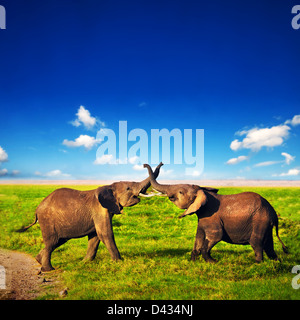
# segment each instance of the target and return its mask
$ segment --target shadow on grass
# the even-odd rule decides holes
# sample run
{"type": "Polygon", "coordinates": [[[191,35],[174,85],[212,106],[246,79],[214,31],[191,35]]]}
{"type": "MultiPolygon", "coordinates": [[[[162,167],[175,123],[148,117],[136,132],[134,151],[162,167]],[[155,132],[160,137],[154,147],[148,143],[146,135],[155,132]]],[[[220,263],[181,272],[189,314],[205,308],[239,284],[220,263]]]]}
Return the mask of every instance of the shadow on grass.
{"type": "Polygon", "coordinates": [[[131,258],[139,256],[142,256],[150,258],[161,257],[170,257],[185,256],[188,252],[189,254],[189,249],[182,249],[176,248],[178,249],[168,248],[169,249],[164,249],[154,250],[150,252],[145,250],[144,252],[138,251],[140,252],[132,252],[125,256],[127,256],[131,258]]]}

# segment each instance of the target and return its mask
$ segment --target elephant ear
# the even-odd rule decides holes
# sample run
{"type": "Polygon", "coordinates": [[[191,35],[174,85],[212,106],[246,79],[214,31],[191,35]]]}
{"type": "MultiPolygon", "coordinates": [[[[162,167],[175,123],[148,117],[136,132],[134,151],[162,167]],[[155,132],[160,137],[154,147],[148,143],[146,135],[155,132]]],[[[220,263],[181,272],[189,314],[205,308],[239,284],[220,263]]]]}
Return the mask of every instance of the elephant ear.
{"type": "Polygon", "coordinates": [[[185,211],[179,218],[182,218],[186,216],[186,215],[190,215],[193,214],[200,209],[200,207],[206,204],[207,200],[207,198],[202,189],[198,190],[196,197],[194,201],[185,211]]]}
{"type": "Polygon", "coordinates": [[[119,205],[118,204],[111,188],[107,187],[101,187],[99,190],[98,196],[98,200],[103,207],[107,209],[112,214],[121,214],[119,205]]]}

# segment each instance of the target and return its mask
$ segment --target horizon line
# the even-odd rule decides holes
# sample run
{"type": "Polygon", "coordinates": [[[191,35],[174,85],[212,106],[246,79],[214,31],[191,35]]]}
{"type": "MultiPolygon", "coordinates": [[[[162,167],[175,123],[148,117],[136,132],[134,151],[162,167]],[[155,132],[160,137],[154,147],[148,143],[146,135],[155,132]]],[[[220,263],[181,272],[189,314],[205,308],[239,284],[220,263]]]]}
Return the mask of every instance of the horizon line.
{"type": "MultiPolygon", "coordinates": [[[[169,180],[165,180],[161,179],[159,183],[166,184],[193,184],[205,186],[210,186],[208,185],[223,187],[264,187],[300,187],[300,180],[276,180],[254,179],[209,179],[169,180]]],[[[89,179],[75,180],[68,179],[64,180],[34,179],[11,179],[9,180],[0,180],[0,185],[106,185],[111,184],[115,182],[122,181],[130,181],[128,180],[118,180],[118,181],[109,179],[105,180],[93,180],[89,179]]]]}

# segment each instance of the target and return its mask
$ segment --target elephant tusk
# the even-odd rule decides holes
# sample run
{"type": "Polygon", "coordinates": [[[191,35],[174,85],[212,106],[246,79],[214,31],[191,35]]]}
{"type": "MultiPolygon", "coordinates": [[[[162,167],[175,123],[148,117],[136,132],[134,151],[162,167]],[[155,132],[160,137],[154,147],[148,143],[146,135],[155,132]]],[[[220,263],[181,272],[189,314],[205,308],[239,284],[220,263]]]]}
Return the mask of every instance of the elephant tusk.
{"type": "Polygon", "coordinates": [[[144,197],[148,197],[159,196],[164,195],[162,193],[158,193],[144,194],[140,193],[139,196],[144,197]]]}

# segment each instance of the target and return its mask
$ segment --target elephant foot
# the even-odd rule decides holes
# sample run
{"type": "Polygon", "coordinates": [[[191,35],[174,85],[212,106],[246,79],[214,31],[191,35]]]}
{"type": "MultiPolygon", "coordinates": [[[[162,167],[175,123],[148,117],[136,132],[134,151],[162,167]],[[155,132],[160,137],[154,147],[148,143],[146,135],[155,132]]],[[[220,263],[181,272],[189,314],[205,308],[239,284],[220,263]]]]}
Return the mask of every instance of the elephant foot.
{"type": "Polygon", "coordinates": [[[218,261],[210,256],[208,257],[204,257],[205,261],[209,263],[215,263],[218,261]]]}
{"type": "Polygon", "coordinates": [[[113,261],[120,261],[124,259],[119,255],[121,254],[116,254],[118,255],[112,255],[111,257],[113,261]]]}
{"type": "Polygon", "coordinates": [[[195,250],[193,250],[191,254],[191,259],[192,261],[196,261],[198,258],[200,253],[195,250]]]}
{"type": "Polygon", "coordinates": [[[261,256],[256,256],[255,259],[255,263],[259,264],[259,263],[263,262],[263,257],[261,256]]]}
{"type": "Polygon", "coordinates": [[[278,257],[277,257],[272,260],[277,261],[281,263],[282,262],[280,258],[278,257]]]}
{"type": "Polygon", "coordinates": [[[95,256],[90,257],[92,256],[85,256],[82,261],[85,262],[90,262],[94,260],[95,258],[95,256]]]}
{"type": "Polygon", "coordinates": [[[217,263],[217,260],[212,258],[205,260],[210,263],[217,263]]]}
{"type": "Polygon", "coordinates": [[[44,272],[49,272],[55,270],[52,266],[42,266],[41,271],[44,272]]]}
{"type": "Polygon", "coordinates": [[[118,258],[112,260],[116,262],[117,262],[125,260],[121,257],[118,258]]]}

